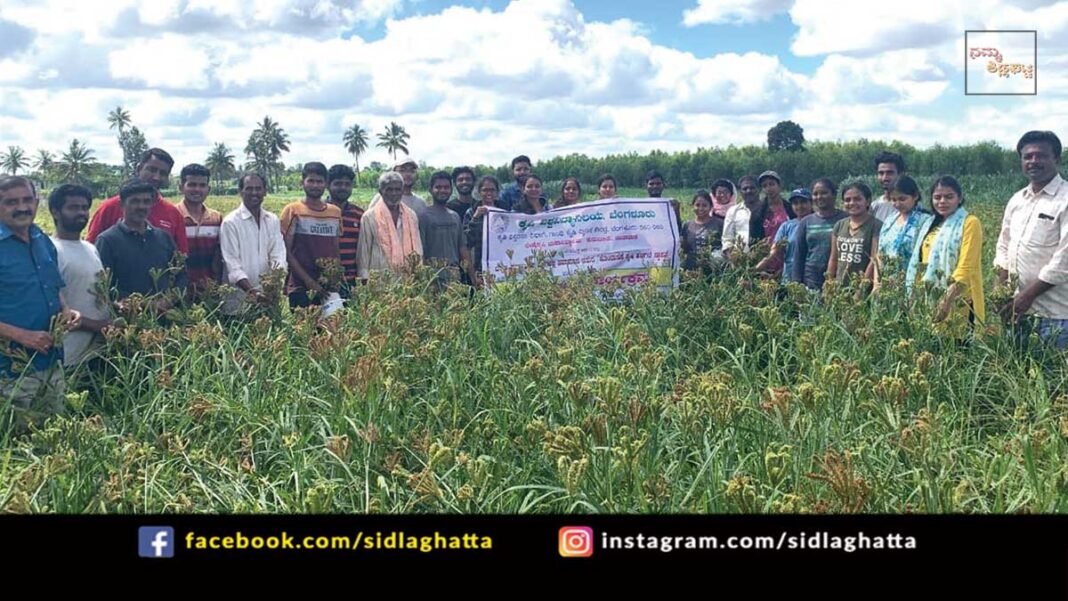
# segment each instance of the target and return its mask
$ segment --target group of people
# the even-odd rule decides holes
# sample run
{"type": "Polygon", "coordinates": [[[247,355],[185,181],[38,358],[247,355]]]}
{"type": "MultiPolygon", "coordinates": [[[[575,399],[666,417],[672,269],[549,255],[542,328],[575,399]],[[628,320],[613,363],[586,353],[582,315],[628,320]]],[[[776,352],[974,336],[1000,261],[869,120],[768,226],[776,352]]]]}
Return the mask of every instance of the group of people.
{"type": "Polygon", "coordinates": [[[826,177],[815,180],[809,188],[797,188],[783,198],[781,178],[772,170],[755,177],[747,176],[738,181],[742,203],[732,203],[734,186],[727,179],[714,182],[712,194],[702,189],[693,196],[695,219],[683,225],[685,268],[696,269],[700,255],[706,253],[701,267],[710,272],[762,240],[770,242],[770,251],[755,267],[765,277],[779,277],[784,282],[797,282],[818,293],[828,277],[842,284],[857,284],[858,297],[877,288],[895,274],[902,275],[907,290],[919,281],[929,282],[947,291],[933,320],[943,321],[959,295],[966,297],[970,319],[986,319],[981,268],[982,230],[978,219],[963,208],[964,196],[958,181],[951,176],[939,176],[930,189],[930,206],[922,206],[923,194],[913,178],[905,174],[904,158],[893,152],[882,152],[873,161],[884,193],[875,200],[870,186],[858,180],[841,185],[842,208],[837,207],[838,186],[826,177]]]}
{"type": "MultiPolygon", "coordinates": [[[[436,265],[441,283],[454,279],[478,286],[483,221],[490,208],[535,214],[580,203],[583,189],[577,178],[566,178],[552,203],[526,155],[511,161],[513,181],[504,186],[493,176],[478,177],[469,166],[434,173],[429,179],[430,204],[414,193],[418,163],[406,157],[378,179],[377,193],[365,209],[350,201],[356,173],[346,165],[305,164],[302,171],[303,199],[287,204],[278,216],[262,208],[268,185],[262,175],[247,172],[237,180],[241,205],[226,215],[207,207],[211,173],[202,164],[185,165],[179,175],[180,202],[172,204],[161,196],[175,163],[168,153],[155,147],[142,155],[135,177],[91,214],[92,192],[76,183],[57,186],[47,199],[56,230],[51,238],[35,225],[39,199],[33,181],[15,175],[0,179],[0,401],[28,417],[62,411],[65,388],[64,369],[87,358],[110,320],[109,302],[121,303],[135,293],[154,297],[163,312],[183,298],[195,298],[214,282],[235,288],[228,311],[247,303],[267,302],[262,280],[269,271],[287,269],[286,291],[291,308],[320,304],[332,294],[342,295],[377,271],[400,273],[419,262],[436,265]],[[50,335],[57,319],[68,332],[59,346],[50,335]],[[342,273],[336,286],[328,278],[332,261],[342,273]]],[[[827,277],[843,283],[855,278],[876,290],[896,273],[908,288],[926,282],[945,290],[935,320],[962,305],[973,320],[986,320],[981,265],[982,231],[978,219],[967,212],[960,184],[952,176],[939,177],[929,191],[928,204],[900,155],[883,151],[873,161],[883,194],[876,200],[866,184],[852,181],[841,186],[842,209],[837,207],[838,185],[824,177],[783,197],[783,181],[774,170],[732,181],[723,178],[693,195],[694,220],[679,223],[685,268],[710,270],[743,256],[764,239],[772,251],[755,266],[761,274],[821,290],[827,277]]],[[[1068,271],[1068,187],[1058,172],[1062,146],[1053,132],[1030,131],[1019,140],[1016,148],[1029,183],[1007,202],[994,260],[999,282],[1016,275],[1020,287],[1001,315],[1059,348],[1068,348],[1068,271]]],[[[662,197],[665,177],[654,170],[645,177],[648,197],[662,197]]],[[[617,197],[617,181],[607,174],[596,183],[599,199],[617,197]]]]}
{"type": "MultiPolygon", "coordinates": [[[[826,177],[815,180],[810,188],[797,188],[783,198],[781,177],[773,171],[739,179],[737,187],[724,178],[692,196],[695,218],[682,226],[684,266],[693,270],[704,253],[703,268],[710,271],[744,253],[761,240],[770,241],[770,252],[755,267],[762,275],[800,284],[819,292],[828,277],[839,283],[856,283],[858,297],[898,277],[908,293],[922,284],[943,292],[932,320],[943,321],[957,306],[971,323],[986,321],[982,260],[983,229],[978,218],[968,212],[960,183],[953,176],[939,176],[927,192],[930,199],[926,207],[917,181],[905,174],[905,160],[894,152],[880,152],[874,159],[875,175],[884,191],[878,199],[864,182],[851,182],[841,185],[842,208],[837,208],[838,186],[826,177]],[[741,202],[732,202],[735,189],[741,191],[741,202]]],[[[1011,302],[996,309],[1004,320],[1015,325],[1018,338],[1023,341],[1034,332],[1057,349],[1068,349],[1068,287],[1060,286],[1068,281],[1068,187],[1058,172],[1062,148],[1059,138],[1051,131],[1029,131],[1019,139],[1016,149],[1029,184],[1008,200],[1000,228],[994,265],[999,285],[1015,275],[1019,283],[1011,302]]]]}

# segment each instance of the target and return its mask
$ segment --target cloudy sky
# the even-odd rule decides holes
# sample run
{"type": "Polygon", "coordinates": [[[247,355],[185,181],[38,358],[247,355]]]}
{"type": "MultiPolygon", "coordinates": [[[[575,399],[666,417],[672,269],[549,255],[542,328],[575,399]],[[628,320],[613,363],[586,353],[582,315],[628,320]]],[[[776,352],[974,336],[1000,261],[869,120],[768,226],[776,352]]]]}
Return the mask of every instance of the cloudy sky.
{"type": "MultiPolygon", "coordinates": [[[[292,138],[292,150],[284,161],[352,162],[341,144],[342,131],[354,122],[375,133],[394,120],[411,133],[411,155],[436,166],[469,163],[503,164],[519,151],[538,158],[574,152],[593,154],[765,143],[767,129],[784,118],[801,123],[809,140],[897,139],[921,146],[991,140],[1010,147],[1026,129],[1053,129],[1068,138],[1068,2],[1042,0],[344,0],[4,0],[0,6],[0,150],[10,145],[59,151],[77,136],[104,161],[119,162],[121,154],[105,116],[116,104],[126,107],[151,144],[169,149],[180,163],[202,161],[215,141],[228,144],[240,160],[250,130],[266,114],[279,121],[292,138]],[[1037,96],[964,96],[965,30],[1037,29],[1037,96]]],[[[385,150],[372,147],[360,163],[389,160],[385,150]]]]}

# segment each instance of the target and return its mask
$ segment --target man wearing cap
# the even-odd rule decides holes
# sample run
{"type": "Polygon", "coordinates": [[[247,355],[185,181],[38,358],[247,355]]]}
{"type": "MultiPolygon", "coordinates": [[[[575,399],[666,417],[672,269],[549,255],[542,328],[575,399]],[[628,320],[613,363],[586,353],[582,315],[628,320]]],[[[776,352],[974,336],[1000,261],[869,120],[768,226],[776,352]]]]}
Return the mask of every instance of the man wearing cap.
{"type": "MultiPolygon", "coordinates": [[[[414,158],[406,157],[397,162],[393,167],[393,171],[401,175],[403,182],[403,194],[401,198],[401,203],[414,211],[418,217],[429,207],[424,199],[412,193],[413,187],[416,180],[418,165],[414,158]]],[[[368,205],[368,210],[374,207],[382,198],[380,193],[376,193],[368,205]]]]}
{"type": "Polygon", "coordinates": [[[807,188],[799,188],[790,193],[789,201],[793,211],[796,217],[790,219],[779,227],[773,241],[771,253],[757,265],[757,270],[766,274],[770,277],[777,277],[781,274],[781,278],[785,283],[792,272],[797,253],[796,234],[798,225],[801,219],[812,213],[812,194],[807,188]]]}

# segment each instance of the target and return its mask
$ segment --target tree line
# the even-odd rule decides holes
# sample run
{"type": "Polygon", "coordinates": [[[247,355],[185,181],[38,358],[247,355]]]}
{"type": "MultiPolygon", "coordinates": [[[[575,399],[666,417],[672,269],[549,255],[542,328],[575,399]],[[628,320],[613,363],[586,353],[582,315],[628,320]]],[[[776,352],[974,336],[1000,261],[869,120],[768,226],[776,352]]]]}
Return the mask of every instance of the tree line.
{"type": "MultiPolygon", "coordinates": [[[[701,189],[722,176],[737,181],[741,176],[775,168],[785,182],[804,184],[822,176],[838,181],[873,172],[872,158],[880,151],[889,150],[904,156],[908,171],[915,174],[994,175],[1019,174],[1019,160],[1014,151],[989,141],[960,146],[935,145],[924,150],[898,141],[861,140],[845,142],[805,142],[801,126],[785,120],[769,130],[767,146],[754,145],[700,148],[669,153],[659,150],[593,157],[577,153],[549,158],[534,156],[534,171],[547,182],[556,182],[572,176],[590,184],[605,174],[612,174],[620,187],[644,187],[645,174],[654,169],[663,175],[669,187],[701,189]]],[[[115,192],[123,180],[133,175],[138,158],[149,145],[143,132],[133,124],[129,112],[120,106],[108,113],[109,128],[115,130],[123,158],[122,165],[105,165],[94,158],[95,151],[74,138],[65,152],[54,153],[43,149],[31,157],[17,145],[0,152],[0,169],[9,174],[27,171],[47,188],[62,181],[86,184],[99,196],[115,192]]],[[[239,164],[234,152],[224,143],[218,142],[201,162],[212,171],[216,193],[225,194],[235,187],[233,179],[240,171],[255,170],[266,175],[271,190],[299,188],[300,163],[287,165],[281,160],[290,149],[290,137],[282,125],[268,115],[256,124],[243,149],[246,161],[239,164]]],[[[359,161],[371,145],[371,134],[357,123],[342,131],[338,142],[352,157],[356,171],[367,184],[389,166],[374,161],[360,170],[359,161]]],[[[386,149],[395,160],[399,152],[407,155],[412,135],[394,121],[377,134],[375,146],[386,149]]],[[[508,161],[513,157],[505,156],[499,165],[469,165],[481,174],[493,174],[504,183],[512,179],[508,161]]],[[[527,149],[517,148],[511,154],[531,154],[527,149]]],[[[427,175],[438,167],[420,165],[427,175]]]]}

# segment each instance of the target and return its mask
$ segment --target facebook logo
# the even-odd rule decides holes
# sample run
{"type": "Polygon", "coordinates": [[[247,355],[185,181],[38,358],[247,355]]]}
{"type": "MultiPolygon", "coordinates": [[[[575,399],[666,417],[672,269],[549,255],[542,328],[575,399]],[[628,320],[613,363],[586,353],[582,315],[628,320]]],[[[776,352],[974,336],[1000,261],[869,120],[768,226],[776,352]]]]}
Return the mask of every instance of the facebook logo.
{"type": "Polygon", "coordinates": [[[174,531],[172,527],[154,526],[139,527],[139,553],[140,557],[158,558],[172,558],[174,555],[174,531]]]}

